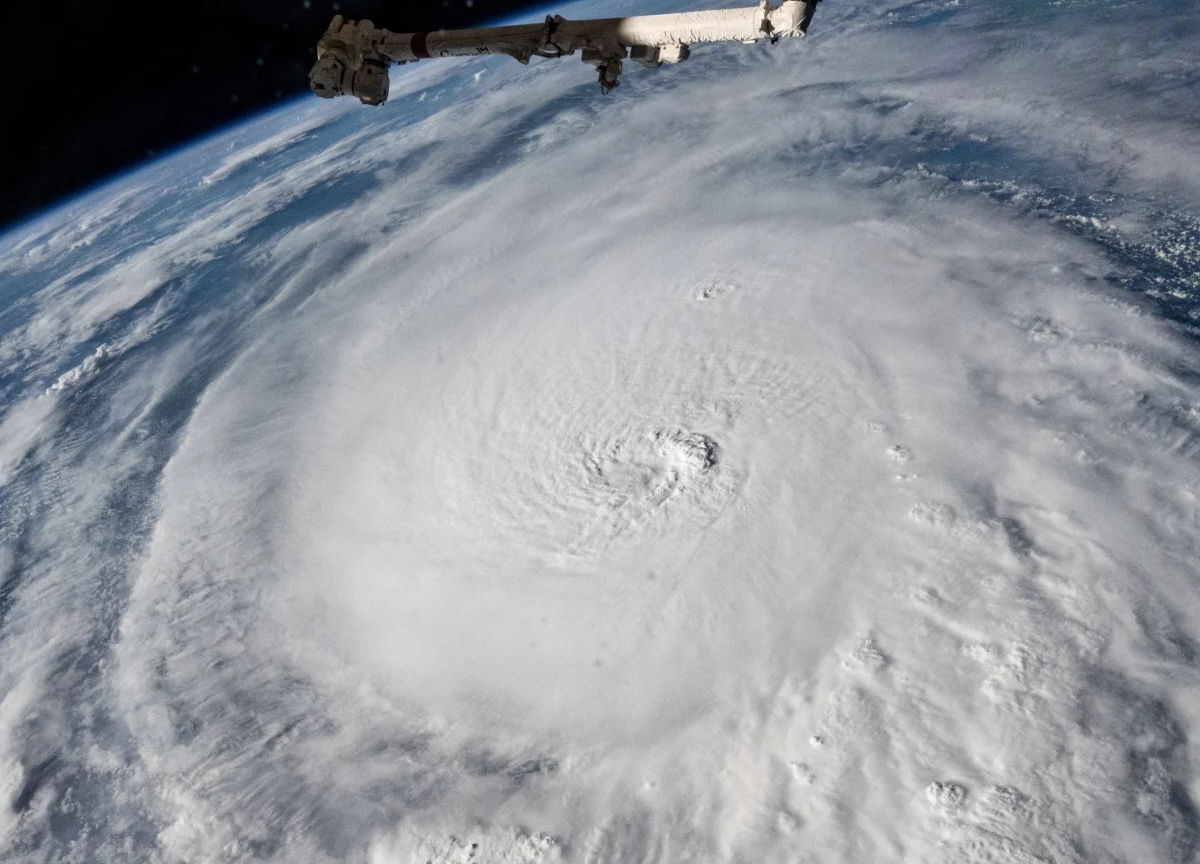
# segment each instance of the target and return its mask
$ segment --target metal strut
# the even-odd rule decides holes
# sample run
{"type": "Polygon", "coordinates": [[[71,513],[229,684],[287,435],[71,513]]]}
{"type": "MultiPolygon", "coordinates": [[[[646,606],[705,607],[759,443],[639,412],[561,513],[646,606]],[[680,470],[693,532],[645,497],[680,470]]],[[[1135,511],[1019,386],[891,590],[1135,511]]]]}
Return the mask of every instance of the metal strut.
{"type": "Polygon", "coordinates": [[[622,71],[623,63],[621,59],[617,58],[611,58],[604,64],[597,66],[598,76],[598,81],[602,94],[607,95],[614,89],[619,86],[619,77],[622,71]]]}
{"type": "Polygon", "coordinates": [[[552,59],[570,55],[571,52],[565,50],[554,41],[554,36],[560,22],[564,20],[561,16],[555,15],[547,15],[545,21],[546,29],[542,44],[552,46],[555,50],[554,54],[540,48],[532,53],[535,56],[552,59]]]}

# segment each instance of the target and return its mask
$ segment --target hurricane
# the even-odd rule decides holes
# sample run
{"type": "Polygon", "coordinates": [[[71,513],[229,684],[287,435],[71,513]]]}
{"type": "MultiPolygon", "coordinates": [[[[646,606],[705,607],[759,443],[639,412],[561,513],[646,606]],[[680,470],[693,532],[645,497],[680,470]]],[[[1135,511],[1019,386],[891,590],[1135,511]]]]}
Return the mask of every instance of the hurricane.
{"type": "MultiPolygon", "coordinates": [[[[394,71],[389,104],[375,110],[305,98],[199,142],[0,235],[0,857],[12,862],[686,862],[1191,862],[1200,854],[1200,341],[1200,18],[1188,1],[833,0],[805,40],[696,48],[685,65],[630,72],[608,97],[577,62],[444,61],[394,71]]],[[[560,8],[570,17],[675,11],[586,2],[560,8]]]]}

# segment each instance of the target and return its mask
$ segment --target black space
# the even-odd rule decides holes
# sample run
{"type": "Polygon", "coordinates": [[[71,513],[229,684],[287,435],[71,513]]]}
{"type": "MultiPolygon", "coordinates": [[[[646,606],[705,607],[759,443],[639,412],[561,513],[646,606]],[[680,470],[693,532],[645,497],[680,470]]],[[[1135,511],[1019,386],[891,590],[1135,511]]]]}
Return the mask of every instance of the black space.
{"type": "Polygon", "coordinates": [[[464,0],[407,3],[376,0],[176,0],[173,4],[143,0],[73,0],[66,2],[9,0],[3,7],[0,72],[10,104],[4,108],[0,138],[3,184],[0,196],[0,225],[16,222],[117,173],[279,101],[307,92],[307,73],[314,59],[314,46],[336,10],[350,18],[371,18],[377,25],[400,32],[459,27],[482,23],[546,3],[464,0]]]}

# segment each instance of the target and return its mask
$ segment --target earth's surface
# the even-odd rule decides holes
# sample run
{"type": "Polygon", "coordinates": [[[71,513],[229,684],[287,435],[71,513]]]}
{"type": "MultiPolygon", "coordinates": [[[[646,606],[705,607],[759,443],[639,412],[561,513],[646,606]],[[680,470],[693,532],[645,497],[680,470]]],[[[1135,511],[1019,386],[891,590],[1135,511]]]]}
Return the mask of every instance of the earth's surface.
{"type": "MultiPolygon", "coordinates": [[[[681,66],[629,71],[607,99],[580,62],[426,62],[397,72],[385,108],[304,99],[121,179],[0,238],[0,859],[13,862],[1184,862],[1197,859],[1200,797],[1200,21],[1193,0],[831,0],[806,41],[701,47],[681,66]]],[[[558,9],[573,18],[687,8],[678,2],[655,9],[597,2],[558,9]]]]}

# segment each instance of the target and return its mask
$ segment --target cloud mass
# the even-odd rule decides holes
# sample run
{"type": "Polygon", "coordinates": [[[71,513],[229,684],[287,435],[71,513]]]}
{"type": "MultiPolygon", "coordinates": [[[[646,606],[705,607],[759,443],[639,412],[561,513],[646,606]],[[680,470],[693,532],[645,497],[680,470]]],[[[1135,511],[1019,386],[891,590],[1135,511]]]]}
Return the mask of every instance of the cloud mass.
{"type": "Polygon", "coordinates": [[[679,68],[634,72],[605,100],[579,64],[425,63],[393,74],[393,101],[378,111],[306,100],[190,149],[0,240],[0,502],[0,796],[0,849],[13,861],[613,862],[941,860],[1027,862],[1191,861],[1195,855],[1200,461],[1197,122],[1178,108],[1196,74],[1197,28],[1183,3],[1162,3],[1148,22],[1117,1],[1020,7],[846,0],[800,45],[705,47],[679,68]],[[1156,50],[1125,54],[1129,34],[1156,50]]]}

